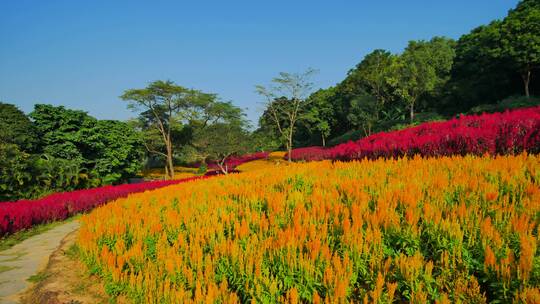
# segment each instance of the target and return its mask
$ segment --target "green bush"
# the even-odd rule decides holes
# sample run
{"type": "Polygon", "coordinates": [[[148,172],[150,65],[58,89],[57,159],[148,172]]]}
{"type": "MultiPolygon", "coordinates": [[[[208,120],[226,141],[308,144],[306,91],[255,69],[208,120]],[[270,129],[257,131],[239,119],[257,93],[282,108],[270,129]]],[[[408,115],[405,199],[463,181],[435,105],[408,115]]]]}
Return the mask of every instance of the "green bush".
{"type": "Polygon", "coordinates": [[[10,201],[24,198],[28,199],[40,197],[54,192],[74,190],[80,188],[84,188],[88,186],[89,181],[77,161],[56,158],[46,155],[34,155],[21,151],[17,145],[9,144],[0,144],[0,201],[10,201]]]}
{"type": "Polygon", "coordinates": [[[483,104],[472,108],[467,112],[470,114],[490,113],[497,112],[501,112],[510,109],[535,106],[540,105],[540,97],[531,97],[527,98],[526,96],[511,96],[493,104],[483,104]]]}

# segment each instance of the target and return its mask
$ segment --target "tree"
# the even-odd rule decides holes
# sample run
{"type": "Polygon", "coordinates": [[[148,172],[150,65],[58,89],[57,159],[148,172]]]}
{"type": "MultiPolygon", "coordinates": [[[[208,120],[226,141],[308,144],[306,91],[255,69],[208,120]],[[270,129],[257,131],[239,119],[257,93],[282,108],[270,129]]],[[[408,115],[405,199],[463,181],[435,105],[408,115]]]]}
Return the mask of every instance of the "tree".
{"type": "Polygon", "coordinates": [[[384,106],[393,96],[393,89],[390,84],[392,74],[392,70],[396,57],[386,50],[378,49],[365,56],[363,60],[353,70],[349,71],[347,78],[341,84],[340,88],[348,94],[353,99],[358,96],[363,96],[367,93],[373,96],[376,103],[372,106],[374,115],[377,120],[384,106]]]}
{"type": "Polygon", "coordinates": [[[79,163],[70,160],[60,159],[45,155],[31,154],[21,151],[17,145],[11,144],[0,143],[0,201],[15,201],[19,199],[31,199],[40,197],[54,192],[74,190],[85,184],[85,178],[81,174],[81,168],[79,163]]]}
{"type": "Polygon", "coordinates": [[[303,73],[291,73],[281,72],[278,77],[272,79],[272,84],[269,88],[259,85],[256,86],[256,91],[266,99],[265,106],[272,120],[276,126],[281,136],[284,140],[288,155],[288,161],[291,162],[291,153],[293,145],[293,140],[296,124],[301,117],[300,112],[309,102],[307,98],[313,89],[313,83],[309,80],[316,71],[312,69],[309,69],[303,73]],[[274,102],[279,98],[284,98],[279,102],[274,102]],[[282,120],[283,116],[285,119],[285,125],[282,120]]]}
{"type": "Polygon", "coordinates": [[[227,123],[245,125],[245,113],[239,108],[235,106],[230,101],[222,102],[224,101],[219,101],[216,95],[208,94],[209,100],[201,100],[198,104],[198,110],[192,118],[190,122],[193,128],[204,128],[210,125],[218,123],[227,123]]]}
{"type": "Polygon", "coordinates": [[[437,87],[442,87],[449,77],[450,72],[455,54],[453,41],[449,39],[440,37],[436,37],[428,41],[411,41],[401,56],[399,56],[394,67],[394,73],[390,80],[395,90],[396,94],[404,100],[408,106],[410,121],[412,123],[414,119],[415,107],[420,97],[433,92],[437,87]]]}
{"type": "Polygon", "coordinates": [[[278,137],[274,131],[268,125],[264,125],[261,123],[261,119],[259,119],[259,127],[250,134],[250,138],[251,148],[250,150],[260,152],[271,151],[275,151],[279,149],[282,141],[278,137]]]}
{"type": "Polygon", "coordinates": [[[303,114],[304,121],[307,128],[310,133],[317,133],[320,135],[322,146],[326,146],[326,140],[331,133],[331,129],[334,122],[334,108],[331,102],[335,93],[333,87],[325,90],[319,90],[310,95],[307,107],[303,114]]]}
{"type": "Polygon", "coordinates": [[[35,149],[38,142],[35,129],[29,118],[20,110],[14,105],[0,102],[0,143],[7,144],[14,144],[24,151],[31,151],[35,149]]]}
{"type": "MultiPolygon", "coordinates": [[[[145,147],[146,151],[146,164],[154,168],[157,164],[164,165],[165,176],[169,177],[169,166],[167,160],[166,146],[159,128],[157,128],[157,122],[152,111],[146,111],[141,113],[140,113],[138,118],[129,121],[129,124],[139,133],[142,140],[141,145],[145,147]]],[[[173,158],[178,160],[178,153],[181,153],[184,149],[184,147],[190,143],[193,137],[193,131],[191,127],[179,121],[174,120],[172,122],[170,131],[173,150],[173,158]]]]}
{"type": "Polygon", "coordinates": [[[502,56],[507,57],[512,61],[516,69],[520,74],[523,81],[524,92],[527,97],[530,97],[529,86],[533,70],[540,67],[540,2],[537,0],[526,0],[519,3],[515,9],[510,11],[508,15],[504,20],[502,24],[502,33],[501,38],[502,56]]]}
{"type": "Polygon", "coordinates": [[[141,135],[134,130],[130,125],[124,122],[112,120],[98,120],[93,128],[84,130],[81,134],[84,139],[83,155],[88,161],[92,163],[89,167],[91,176],[98,176],[103,184],[113,184],[134,176],[140,171],[143,152],[141,135]]]}
{"type": "Polygon", "coordinates": [[[206,100],[210,100],[210,96],[199,91],[185,88],[178,85],[170,81],[154,81],[145,88],[141,89],[134,89],[126,90],[120,98],[129,102],[128,107],[136,111],[141,111],[147,114],[148,119],[147,122],[149,127],[157,130],[165,147],[165,152],[153,150],[148,151],[154,153],[164,156],[166,160],[167,173],[170,179],[174,178],[174,166],[173,157],[174,153],[173,140],[173,129],[182,121],[189,120],[196,110],[206,100]]]}
{"type": "Polygon", "coordinates": [[[194,144],[201,153],[202,153],[208,158],[216,162],[222,173],[227,174],[231,168],[229,168],[226,164],[227,159],[233,155],[245,154],[249,149],[249,133],[244,129],[243,124],[222,122],[218,122],[201,129],[197,132],[194,140],[194,144]]]}
{"type": "Polygon", "coordinates": [[[227,158],[232,155],[247,151],[247,146],[248,132],[245,130],[248,125],[245,119],[245,113],[239,108],[235,106],[230,102],[222,102],[214,98],[206,103],[201,103],[198,111],[189,122],[190,127],[193,132],[193,138],[191,143],[199,155],[199,159],[205,163],[208,159],[216,161],[222,172],[227,174],[229,169],[223,166],[227,158]]]}
{"type": "Polygon", "coordinates": [[[356,127],[361,127],[366,137],[371,135],[374,128],[375,124],[379,122],[379,113],[380,109],[377,102],[375,97],[367,93],[362,94],[364,95],[358,95],[353,98],[350,102],[350,107],[349,112],[347,116],[347,120],[356,127]]]}
{"type": "Polygon", "coordinates": [[[67,159],[76,161],[84,166],[85,160],[82,147],[85,145],[81,142],[87,139],[81,134],[94,127],[97,120],[83,111],[67,109],[62,106],[57,106],[42,104],[35,104],[34,111],[30,113],[30,117],[32,118],[40,140],[40,152],[56,158],[67,159]]]}
{"type": "Polygon", "coordinates": [[[451,77],[442,91],[447,92],[446,96],[440,98],[441,102],[437,107],[439,111],[449,114],[468,110],[473,107],[483,103],[496,102],[521,90],[520,83],[513,80],[514,69],[509,59],[502,56],[501,41],[502,22],[496,20],[487,25],[483,25],[460,37],[455,48],[456,56],[450,73],[451,77]]]}
{"type": "Polygon", "coordinates": [[[89,178],[89,186],[96,186],[121,182],[134,175],[139,171],[142,157],[142,142],[140,136],[131,126],[124,122],[108,120],[98,120],[84,112],[67,109],[61,106],[43,105],[38,104],[30,115],[33,119],[35,128],[41,140],[39,152],[45,154],[42,158],[58,160],[62,159],[78,165],[89,178]]]}

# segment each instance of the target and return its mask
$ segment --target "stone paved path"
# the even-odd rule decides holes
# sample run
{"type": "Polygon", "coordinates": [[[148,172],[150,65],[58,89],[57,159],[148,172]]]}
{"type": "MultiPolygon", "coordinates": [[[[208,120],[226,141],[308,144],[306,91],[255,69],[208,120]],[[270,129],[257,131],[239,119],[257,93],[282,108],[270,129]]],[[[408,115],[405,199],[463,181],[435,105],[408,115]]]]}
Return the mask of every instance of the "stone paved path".
{"type": "Polygon", "coordinates": [[[62,239],[71,232],[79,228],[79,221],[72,221],[54,228],[41,234],[29,238],[7,250],[0,252],[0,304],[6,304],[17,303],[18,295],[32,284],[26,280],[31,276],[40,272],[47,264],[49,257],[52,253],[60,244],[62,239]]]}

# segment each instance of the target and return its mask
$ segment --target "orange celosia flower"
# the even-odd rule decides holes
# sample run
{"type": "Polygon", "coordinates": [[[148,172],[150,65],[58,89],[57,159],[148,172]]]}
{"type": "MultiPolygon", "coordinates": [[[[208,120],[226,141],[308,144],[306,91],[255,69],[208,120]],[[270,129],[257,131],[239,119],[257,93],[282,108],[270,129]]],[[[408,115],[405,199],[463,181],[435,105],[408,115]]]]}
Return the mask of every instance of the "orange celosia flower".
{"type": "Polygon", "coordinates": [[[480,285],[473,276],[463,276],[471,258],[485,262],[482,276],[492,281],[480,284],[504,283],[506,287],[523,286],[518,290],[510,290],[504,301],[534,299],[539,291],[529,285],[539,241],[537,215],[540,211],[540,193],[537,182],[530,176],[540,165],[540,155],[493,156],[473,157],[407,158],[391,160],[364,160],[345,163],[327,161],[283,166],[278,170],[266,169],[186,183],[119,199],[82,217],[78,240],[81,256],[105,276],[124,286],[127,295],[140,295],[139,301],[154,303],[201,303],[210,300],[221,303],[276,301],[297,303],[311,295],[305,291],[314,286],[325,294],[314,292],[311,297],[314,303],[377,302],[403,300],[445,303],[460,298],[483,299],[480,285]],[[417,244],[438,247],[436,254],[423,256],[417,244]],[[376,278],[371,287],[357,283],[365,273],[376,278]],[[439,298],[435,298],[431,288],[438,288],[439,298]],[[514,246],[516,235],[519,239],[519,252],[514,246]],[[407,289],[408,295],[399,293],[407,289]]]}

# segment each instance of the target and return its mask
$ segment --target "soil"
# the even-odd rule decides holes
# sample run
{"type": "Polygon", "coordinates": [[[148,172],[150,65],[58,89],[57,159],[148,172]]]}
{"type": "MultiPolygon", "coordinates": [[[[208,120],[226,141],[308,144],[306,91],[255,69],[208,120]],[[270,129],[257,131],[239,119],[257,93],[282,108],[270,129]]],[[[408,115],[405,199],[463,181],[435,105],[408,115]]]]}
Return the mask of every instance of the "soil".
{"type": "Polygon", "coordinates": [[[48,262],[50,256],[58,247],[62,240],[65,236],[78,228],[79,224],[76,220],[55,227],[43,233],[31,237],[17,244],[10,248],[0,252],[0,303],[9,304],[18,303],[19,294],[24,291],[32,285],[32,283],[40,279],[40,270],[44,269],[48,262]]]}
{"type": "Polygon", "coordinates": [[[32,304],[36,303],[47,304],[64,304],[109,303],[113,302],[120,304],[130,302],[123,298],[111,299],[106,293],[99,277],[88,274],[86,267],[77,257],[72,248],[76,241],[77,235],[77,231],[73,231],[62,240],[60,246],[53,252],[45,269],[39,274],[40,280],[21,296],[21,303],[25,303],[32,304]]]}

